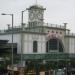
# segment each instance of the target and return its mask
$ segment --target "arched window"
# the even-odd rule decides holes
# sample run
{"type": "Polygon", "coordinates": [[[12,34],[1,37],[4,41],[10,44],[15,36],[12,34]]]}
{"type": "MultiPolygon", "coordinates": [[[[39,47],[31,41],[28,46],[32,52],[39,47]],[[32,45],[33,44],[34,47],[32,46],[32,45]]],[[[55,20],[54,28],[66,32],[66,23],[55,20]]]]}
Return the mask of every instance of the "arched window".
{"type": "Polygon", "coordinates": [[[52,52],[50,51],[55,52],[53,51],[57,52],[58,49],[58,52],[63,52],[63,48],[64,48],[62,43],[59,39],[55,38],[53,38],[49,40],[46,42],[46,52],[52,52]]]}
{"type": "Polygon", "coordinates": [[[37,52],[37,41],[33,41],[33,52],[37,52]]]}

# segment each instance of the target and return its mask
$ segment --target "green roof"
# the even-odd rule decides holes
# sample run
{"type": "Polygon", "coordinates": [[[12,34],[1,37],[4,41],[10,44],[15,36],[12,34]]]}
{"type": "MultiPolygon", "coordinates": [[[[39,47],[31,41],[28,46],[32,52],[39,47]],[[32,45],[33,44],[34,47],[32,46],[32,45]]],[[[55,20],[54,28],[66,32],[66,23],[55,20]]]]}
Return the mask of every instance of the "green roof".
{"type": "MultiPolygon", "coordinates": [[[[66,60],[75,58],[75,53],[70,53],[72,54],[68,53],[45,53],[43,54],[23,54],[23,60],[66,60]]],[[[19,59],[20,57],[20,55],[17,55],[19,56],[15,57],[19,59]]]]}

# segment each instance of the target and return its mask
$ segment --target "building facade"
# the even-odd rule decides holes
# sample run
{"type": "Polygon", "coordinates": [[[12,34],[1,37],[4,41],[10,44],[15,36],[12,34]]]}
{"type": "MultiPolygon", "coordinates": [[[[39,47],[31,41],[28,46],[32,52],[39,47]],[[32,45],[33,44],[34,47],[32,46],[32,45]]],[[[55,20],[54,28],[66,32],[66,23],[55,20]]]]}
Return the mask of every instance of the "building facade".
{"type": "MultiPolygon", "coordinates": [[[[24,61],[25,61],[24,59],[28,60],[30,59],[37,60],[35,59],[40,59],[45,60],[47,57],[48,61],[51,57],[52,60],[51,56],[45,57],[43,59],[43,55],[46,54],[62,54],[59,56],[60,59],[63,59],[63,57],[61,55],[64,54],[67,55],[65,54],[75,53],[75,35],[70,33],[70,30],[66,28],[67,23],[64,23],[61,25],[54,24],[44,23],[44,12],[46,9],[39,5],[32,5],[34,6],[29,6],[31,7],[27,8],[29,17],[28,20],[28,24],[22,24],[22,26],[14,26],[13,31],[13,37],[14,37],[13,39],[14,43],[17,43],[17,54],[23,54],[23,62],[24,61]],[[27,54],[30,56],[25,56],[24,58],[24,55],[28,55],[27,54]]],[[[13,42],[12,41],[11,37],[12,33],[12,27],[8,26],[8,29],[6,30],[0,31],[0,39],[3,40],[9,40],[9,43],[13,42]]],[[[53,56],[53,60],[55,58],[56,60],[56,56],[54,58],[53,56]]],[[[65,56],[63,55],[64,57],[65,59],[65,56]]]]}
{"type": "MultiPolygon", "coordinates": [[[[18,53],[22,52],[21,51],[21,43],[23,43],[23,51],[24,55],[26,52],[26,54],[29,53],[27,54],[32,53],[45,53],[49,51],[50,53],[50,51],[53,52],[60,52],[57,47],[57,44],[60,45],[63,50],[62,52],[63,52],[68,53],[74,53],[75,51],[75,46],[74,48],[75,42],[75,38],[74,34],[70,33],[70,30],[66,28],[67,23],[64,23],[61,25],[54,24],[44,23],[43,18],[44,20],[44,10],[46,10],[46,9],[39,5],[34,5],[28,8],[27,9],[29,13],[28,24],[23,24],[23,29],[22,26],[14,26],[13,30],[13,34],[14,38],[12,39],[14,39],[14,43],[17,43],[17,49],[18,47],[17,52],[18,53]],[[47,43],[48,43],[52,46],[49,46],[49,50],[47,50],[47,43]],[[37,46],[36,46],[37,48],[35,52],[34,49],[35,44],[34,46],[35,42],[37,46]],[[56,47],[54,48],[51,47],[54,45],[56,45],[56,47]],[[20,35],[23,34],[23,36],[20,35]],[[20,38],[23,37],[23,39],[20,38]],[[22,42],[20,41],[23,40],[22,42]]],[[[12,29],[9,25],[7,30],[1,30],[0,33],[0,39],[5,40],[3,39],[9,40],[10,43],[11,41],[12,29]]]]}

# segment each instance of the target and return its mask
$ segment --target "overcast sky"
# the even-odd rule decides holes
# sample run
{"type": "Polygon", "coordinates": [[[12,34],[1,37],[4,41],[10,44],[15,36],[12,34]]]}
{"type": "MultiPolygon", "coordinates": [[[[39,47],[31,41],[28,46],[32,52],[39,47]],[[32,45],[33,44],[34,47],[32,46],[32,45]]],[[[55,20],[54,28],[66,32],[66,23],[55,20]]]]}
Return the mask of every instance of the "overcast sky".
{"type": "MultiPolygon", "coordinates": [[[[38,4],[43,5],[44,8],[45,6],[46,10],[44,16],[44,20],[47,24],[48,21],[48,23],[61,24],[65,22],[67,22],[68,23],[67,28],[68,28],[73,32],[75,33],[75,0],[38,0],[38,4]]],[[[3,13],[7,13],[8,14],[13,13],[14,15],[14,25],[18,25],[16,26],[20,25],[21,21],[21,11],[24,10],[30,6],[34,4],[35,4],[36,0],[0,0],[0,14],[3,13]]],[[[7,16],[0,15],[0,29],[3,29],[7,27],[7,24],[11,24],[11,17],[6,15],[7,16]]],[[[27,22],[28,20],[28,12],[26,12],[28,11],[24,12],[24,22],[27,22]]]]}

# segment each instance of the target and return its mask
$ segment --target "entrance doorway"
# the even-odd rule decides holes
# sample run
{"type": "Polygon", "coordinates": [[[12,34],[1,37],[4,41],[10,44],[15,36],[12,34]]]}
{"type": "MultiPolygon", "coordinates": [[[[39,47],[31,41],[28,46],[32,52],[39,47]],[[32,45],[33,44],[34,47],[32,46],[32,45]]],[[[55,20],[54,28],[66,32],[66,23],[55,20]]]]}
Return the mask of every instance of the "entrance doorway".
{"type": "Polygon", "coordinates": [[[63,52],[64,48],[62,41],[63,40],[61,40],[57,38],[53,38],[49,39],[46,43],[46,52],[63,52]]]}

